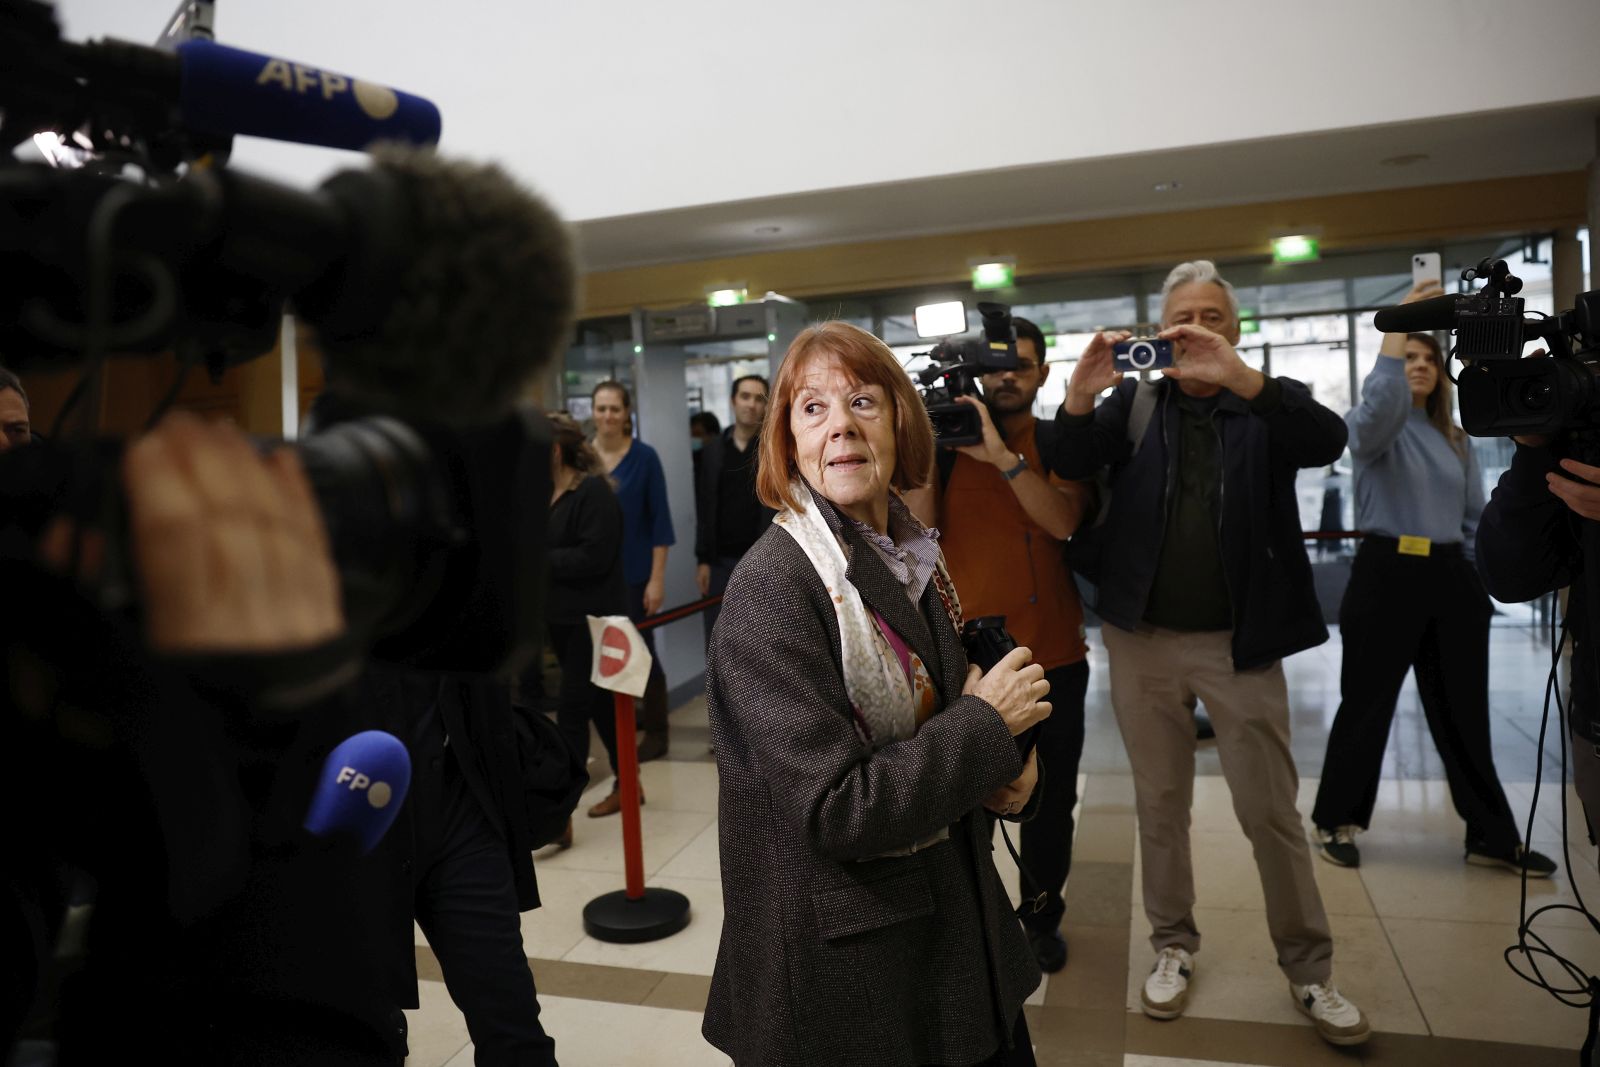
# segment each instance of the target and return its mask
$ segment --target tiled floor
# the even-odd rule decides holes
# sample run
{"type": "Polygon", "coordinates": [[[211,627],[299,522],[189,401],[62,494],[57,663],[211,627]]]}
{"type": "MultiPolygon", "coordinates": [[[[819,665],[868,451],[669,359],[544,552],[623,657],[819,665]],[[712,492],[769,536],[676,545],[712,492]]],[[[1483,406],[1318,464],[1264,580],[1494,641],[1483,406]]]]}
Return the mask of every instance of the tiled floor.
{"type": "MultiPolygon", "coordinates": [[[[1502,957],[1517,938],[1521,886],[1515,876],[1462,863],[1461,830],[1414,695],[1408,686],[1391,737],[1373,829],[1359,839],[1364,863],[1355,871],[1316,861],[1317,880],[1335,933],[1335,980],[1368,1014],[1378,1032],[1364,1049],[1337,1051],[1322,1044],[1292,1003],[1275,964],[1248,844],[1237,828],[1213,749],[1201,746],[1193,825],[1199,925],[1205,938],[1189,1012],[1180,1021],[1156,1024],[1138,1012],[1138,990],[1151,958],[1140,900],[1131,779],[1109,707],[1103,652],[1094,648],[1078,835],[1067,897],[1071,963],[1032,998],[1028,1012],[1040,1063],[1116,1067],[1227,1067],[1233,1065],[1405,1064],[1516,1067],[1574,1063],[1585,1016],[1515,977],[1502,957]]],[[[703,701],[674,711],[672,754],[643,768],[645,864],[649,884],[677,889],[691,900],[692,922],[681,934],[649,945],[605,944],[583,935],[581,913],[588,899],[623,886],[619,819],[578,820],[575,848],[537,857],[542,908],[523,916],[524,945],[541,992],[542,1018],[565,1067],[727,1064],[727,1059],[699,1038],[699,1024],[720,930],[715,767],[707,754],[703,701]]],[[[1492,678],[1496,757],[1509,799],[1523,818],[1534,794],[1535,752],[1549,650],[1525,629],[1503,628],[1494,632],[1492,678]]],[[[1309,812],[1328,727],[1338,703],[1338,634],[1329,644],[1288,661],[1302,812],[1309,812]]],[[[411,1014],[414,1067],[464,1067],[473,1060],[467,1034],[419,932],[417,939],[423,1006],[411,1014]]],[[[1592,971],[1600,968],[1600,941],[1581,914],[1559,910],[1541,914],[1533,929],[1547,944],[1592,971]]],[[[1591,903],[1600,902],[1600,879],[1575,798],[1568,789],[1570,844],[1577,890],[1591,903]]],[[[1560,769],[1550,750],[1532,844],[1560,855],[1560,793],[1548,778],[1560,769]]],[[[1565,869],[1555,880],[1528,886],[1527,911],[1575,900],[1565,869]]],[[[1010,885],[1015,869],[1001,847],[996,860],[1010,885]]],[[[602,781],[583,799],[584,808],[610,788],[602,781]]]]}

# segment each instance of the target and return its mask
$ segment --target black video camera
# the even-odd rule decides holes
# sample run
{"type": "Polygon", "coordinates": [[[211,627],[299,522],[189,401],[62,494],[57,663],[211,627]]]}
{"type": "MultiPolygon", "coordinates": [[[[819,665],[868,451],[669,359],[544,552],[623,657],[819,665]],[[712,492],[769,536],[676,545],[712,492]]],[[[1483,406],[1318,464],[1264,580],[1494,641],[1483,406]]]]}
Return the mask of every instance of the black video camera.
{"type": "Polygon", "coordinates": [[[976,380],[983,375],[1017,368],[1016,336],[1009,305],[981,301],[977,306],[982,317],[983,337],[947,339],[919,356],[926,356],[935,364],[919,372],[918,379],[922,386],[921,395],[933,426],[936,442],[943,447],[956,447],[982,443],[982,426],[980,414],[968,405],[956,402],[956,397],[967,396],[983,399],[976,380]]]}
{"type": "Polygon", "coordinates": [[[1464,363],[1456,380],[1463,427],[1470,435],[1483,437],[1557,434],[1600,429],[1600,385],[1595,376],[1600,369],[1600,289],[1578,295],[1573,308],[1550,317],[1530,318],[1519,295],[1522,285],[1503,260],[1486,259],[1461,274],[1464,282],[1482,281],[1482,288],[1474,292],[1440,297],[1385,309],[1375,316],[1375,327],[1385,332],[1451,331],[1455,339],[1450,353],[1464,363]],[[1526,343],[1543,339],[1550,354],[1539,358],[1521,358],[1526,343]]]}

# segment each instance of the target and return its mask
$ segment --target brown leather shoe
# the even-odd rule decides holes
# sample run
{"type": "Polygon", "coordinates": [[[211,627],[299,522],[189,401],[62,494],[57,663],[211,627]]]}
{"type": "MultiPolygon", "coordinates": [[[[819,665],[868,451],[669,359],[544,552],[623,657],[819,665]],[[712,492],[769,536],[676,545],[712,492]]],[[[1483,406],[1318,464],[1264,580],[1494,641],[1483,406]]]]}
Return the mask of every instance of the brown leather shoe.
{"type": "MultiPolygon", "coordinates": [[[[587,815],[591,818],[605,817],[619,813],[621,808],[620,791],[614,788],[608,795],[589,809],[587,815]]],[[[642,788],[640,794],[640,805],[644,807],[645,799],[642,788]]]]}
{"type": "Polygon", "coordinates": [[[668,752],[669,742],[667,732],[646,732],[637,750],[639,763],[643,763],[662,757],[668,752]]]}

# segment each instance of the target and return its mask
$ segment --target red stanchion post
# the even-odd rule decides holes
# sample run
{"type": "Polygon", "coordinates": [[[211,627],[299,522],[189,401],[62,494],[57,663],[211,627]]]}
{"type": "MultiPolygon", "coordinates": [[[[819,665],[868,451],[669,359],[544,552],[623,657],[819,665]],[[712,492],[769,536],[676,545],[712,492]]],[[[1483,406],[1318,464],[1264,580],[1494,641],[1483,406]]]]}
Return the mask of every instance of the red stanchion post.
{"type": "Polygon", "coordinates": [[[629,900],[641,900],[645,894],[640,806],[639,768],[637,751],[634,697],[617,691],[614,695],[618,764],[618,780],[623,837],[626,894],[629,900]]]}
{"type": "Polygon", "coordinates": [[[672,889],[645,886],[642,851],[641,802],[635,716],[635,694],[643,691],[651,657],[630,621],[620,617],[589,617],[595,648],[591,682],[613,692],[617,739],[617,788],[624,844],[625,890],[608,892],[589,901],[583,911],[584,932],[598,940],[617,943],[639,943],[661,939],[682,930],[689,923],[690,902],[685,895],[672,889]]]}

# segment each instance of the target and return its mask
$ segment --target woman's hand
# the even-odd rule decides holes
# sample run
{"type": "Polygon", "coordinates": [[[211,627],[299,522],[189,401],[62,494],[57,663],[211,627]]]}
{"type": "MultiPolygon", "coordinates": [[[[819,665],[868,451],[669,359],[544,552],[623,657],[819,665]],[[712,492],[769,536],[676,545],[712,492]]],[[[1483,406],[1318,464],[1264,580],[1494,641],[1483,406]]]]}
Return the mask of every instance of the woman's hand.
{"type": "Polygon", "coordinates": [[[1025,807],[1038,781],[1037,749],[1029,753],[1022,773],[1016,780],[997,790],[984,800],[984,807],[998,815],[1007,816],[1015,815],[1025,807]]]}
{"type": "Polygon", "coordinates": [[[697,586],[701,597],[708,597],[711,580],[711,568],[709,564],[697,564],[696,575],[697,586]]]}
{"type": "Polygon", "coordinates": [[[664,603],[664,577],[651,576],[643,592],[643,604],[645,616],[650,616],[658,613],[664,603]]]}
{"type": "Polygon", "coordinates": [[[993,706],[1000,714],[1012,736],[1016,736],[1051,715],[1051,704],[1042,701],[1049,691],[1049,683],[1044,680],[1044,668],[1031,662],[1031,650],[1020,646],[1008,653],[986,675],[975,665],[971,665],[962,695],[976,695],[993,706]]]}

